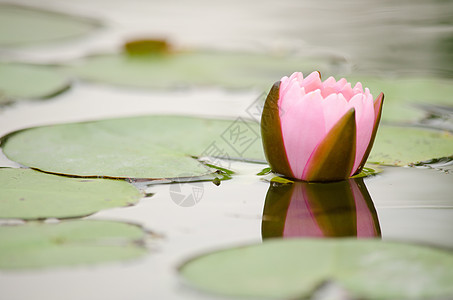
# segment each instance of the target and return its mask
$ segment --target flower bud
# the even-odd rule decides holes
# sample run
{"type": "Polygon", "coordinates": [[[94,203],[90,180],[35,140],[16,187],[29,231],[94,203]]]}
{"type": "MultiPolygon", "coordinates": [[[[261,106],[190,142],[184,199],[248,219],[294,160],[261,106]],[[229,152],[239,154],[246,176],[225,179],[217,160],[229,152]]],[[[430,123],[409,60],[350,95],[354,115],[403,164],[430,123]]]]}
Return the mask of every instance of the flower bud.
{"type": "Polygon", "coordinates": [[[361,171],[371,150],[380,120],[384,96],[382,92],[374,101],[368,88],[363,89],[360,82],[353,87],[343,78],[337,81],[331,76],[322,83],[319,72],[314,72],[304,78],[302,73],[297,72],[288,77],[284,77],[272,87],[267,97],[264,107],[261,120],[262,141],[267,161],[274,172],[293,178],[305,181],[315,181],[319,182],[343,180],[361,171]]]}

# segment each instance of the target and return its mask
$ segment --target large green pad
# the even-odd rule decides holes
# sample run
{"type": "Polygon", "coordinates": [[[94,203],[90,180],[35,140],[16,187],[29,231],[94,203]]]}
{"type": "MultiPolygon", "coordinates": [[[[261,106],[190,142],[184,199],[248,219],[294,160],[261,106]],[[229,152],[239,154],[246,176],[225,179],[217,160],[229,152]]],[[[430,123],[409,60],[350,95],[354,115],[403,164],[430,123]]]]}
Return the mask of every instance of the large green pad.
{"type": "Polygon", "coordinates": [[[453,255],[448,252],[419,246],[370,240],[335,239],[323,240],[297,239],[279,239],[255,245],[230,249],[201,256],[186,262],[180,269],[182,276],[192,285],[200,289],[214,293],[233,296],[253,296],[258,298],[298,299],[308,297],[324,283],[330,281],[339,285],[350,293],[354,299],[446,299],[453,297],[453,255]]]}
{"type": "Polygon", "coordinates": [[[119,178],[146,178],[150,179],[200,176],[212,173],[214,170],[207,167],[191,156],[211,156],[265,161],[259,134],[259,124],[251,122],[246,122],[241,119],[233,120],[221,120],[171,116],[146,116],[138,117],[40,127],[19,132],[10,136],[3,146],[4,153],[11,159],[27,166],[54,173],[82,176],[101,176],[119,178]]]}

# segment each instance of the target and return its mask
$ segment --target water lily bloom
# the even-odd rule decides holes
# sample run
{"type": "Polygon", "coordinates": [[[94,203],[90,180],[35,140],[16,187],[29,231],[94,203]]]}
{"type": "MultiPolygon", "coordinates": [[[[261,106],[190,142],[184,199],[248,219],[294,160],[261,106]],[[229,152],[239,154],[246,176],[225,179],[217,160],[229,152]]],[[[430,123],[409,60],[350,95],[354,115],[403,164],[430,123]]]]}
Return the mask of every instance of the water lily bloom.
{"type": "Polygon", "coordinates": [[[292,178],[307,181],[336,181],[345,179],[361,171],[371,150],[379,124],[384,96],[382,92],[375,100],[367,87],[364,90],[360,82],[353,87],[343,78],[337,81],[332,77],[322,82],[319,72],[314,72],[305,78],[302,73],[297,72],[288,77],[284,77],[272,87],[267,97],[262,114],[261,122],[262,140],[265,154],[268,162],[273,171],[292,178]]]}

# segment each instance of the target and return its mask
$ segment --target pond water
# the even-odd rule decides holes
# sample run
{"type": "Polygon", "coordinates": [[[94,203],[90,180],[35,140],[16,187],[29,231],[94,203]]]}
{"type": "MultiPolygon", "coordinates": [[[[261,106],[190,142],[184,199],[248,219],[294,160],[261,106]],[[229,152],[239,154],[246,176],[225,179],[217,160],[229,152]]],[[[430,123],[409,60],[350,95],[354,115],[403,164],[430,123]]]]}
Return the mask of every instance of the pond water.
{"type": "MultiPolygon", "coordinates": [[[[138,260],[96,265],[25,271],[0,271],[0,294],[7,299],[79,299],[83,298],[140,299],[215,299],[214,295],[207,295],[193,290],[185,285],[178,276],[176,269],[182,262],[195,255],[222,248],[260,242],[269,234],[265,229],[267,220],[279,219],[280,226],[297,228],[291,233],[282,231],[280,235],[355,235],[360,224],[371,230],[363,236],[380,236],[383,240],[400,241],[453,249],[453,173],[435,168],[378,166],[383,172],[364,179],[360,194],[343,196],[345,204],[339,207],[322,208],[312,219],[305,217],[304,222],[322,221],[345,225],[343,232],[333,233],[318,227],[309,232],[300,232],[297,223],[290,226],[292,214],[282,215],[271,207],[269,176],[256,176],[267,165],[228,161],[229,166],[235,173],[232,179],[224,181],[218,186],[210,182],[159,184],[134,183],[148,194],[137,205],[100,211],[86,219],[117,220],[141,225],[152,233],[147,241],[149,254],[138,260]],[[176,195],[194,195],[195,201],[182,206],[176,195]],[[349,229],[344,223],[353,222],[349,229]]],[[[166,37],[178,48],[196,47],[226,50],[237,49],[259,52],[288,53],[304,53],[329,57],[340,73],[362,73],[390,76],[427,75],[451,78],[453,71],[453,57],[451,53],[453,36],[453,7],[450,1],[333,1],[240,1],[218,2],[200,0],[181,3],[176,1],[156,2],[141,1],[115,2],[102,0],[69,2],[61,0],[41,0],[42,7],[99,18],[106,24],[104,28],[87,37],[58,44],[45,44],[31,47],[0,49],[1,59],[40,62],[64,61],[99,51],[113,51],[126,39],[145,36],[166,37]]],[[[169,114],[235,118],[239,116],[248,117],[247,108],[263,93],[259,89],[231,91],[213,87],[163,91],[147,91],[76,82],[69,91],[44,101],[24,101],[0,108],[0,136],[34,126],[126,116],[153,114],[169,114]]],[[[302,209],[294,198],[283,209],[292,210],[296,222],[302,209]]],[[[0,168],[20,166],[0,154],[0,168]]],[[[314,191],[311,203],[315,209],[323,197],[314,191]]],[[[440,168],[452,169],[452,162],[440,168]]],[[[35,5],[34,1],[16,1],[35,5]]]]}

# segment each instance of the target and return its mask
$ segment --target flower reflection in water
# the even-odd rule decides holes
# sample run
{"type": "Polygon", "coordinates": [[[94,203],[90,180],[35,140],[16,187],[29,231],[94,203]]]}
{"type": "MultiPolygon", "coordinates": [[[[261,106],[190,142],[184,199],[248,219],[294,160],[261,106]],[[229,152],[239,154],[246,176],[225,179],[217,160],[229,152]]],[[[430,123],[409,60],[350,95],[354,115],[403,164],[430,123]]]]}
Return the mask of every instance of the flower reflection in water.
{"type": "Polygon", "coordinates": [[[380,237],[381,233],[377,213],[362,178],[357,178],[339,182],[327,183],[318,183],[296,182],[289,184],[281,184],[271,183],[266,197],[263,215],[262,228],[262,239],[276,237],[346,237],[350,236],[365,237],[380,237]]]}

